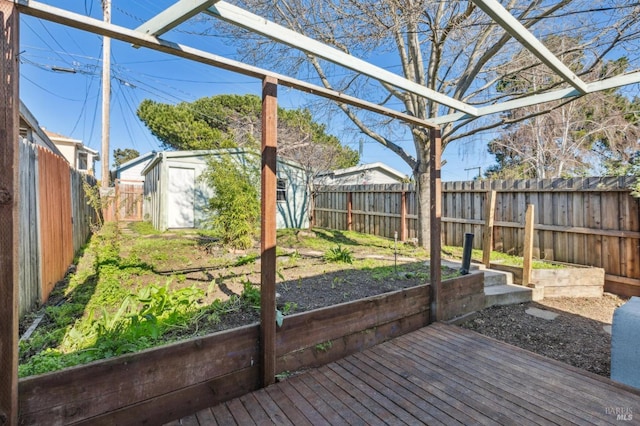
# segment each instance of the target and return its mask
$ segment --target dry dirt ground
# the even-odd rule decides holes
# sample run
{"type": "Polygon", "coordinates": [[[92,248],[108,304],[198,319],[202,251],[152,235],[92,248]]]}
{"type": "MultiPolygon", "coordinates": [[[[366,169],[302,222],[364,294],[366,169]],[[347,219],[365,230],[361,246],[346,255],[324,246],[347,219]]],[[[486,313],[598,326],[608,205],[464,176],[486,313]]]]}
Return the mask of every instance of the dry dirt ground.
{"type": "MultiPolygon", "coordinates": [[[[522,304],[489,307],[477,313],[460,326],[548,357],[561,361],[606,377],[610,376],[610,351],[611,337],[607,327],[611,325],[614,309],[626,302],[624,298],[607,293],[601,298],[558,298],[522,304]],[[554,320],[543,319],[526,313],[531,307],[559,314],[554,320]]],[[[286,259],[280,272],[286,279],[277,285],[277,308],[286,313],[294,313],[350,301],[387,292],[410,287],[428,282],[429,267],[423,262],[403,262],[402,269],[412,271],[408,273],[390,273],[389,269],[379,268],[359,270],[337,265],[329,265],[319,257],[304,256],[287,267],[286,259]]],[[[259,320],[259,313],[243,310],[230,313],[218,326],[218,330],[247,324],[259,320]]],[[[250,280],[260,282],[255,272],[259,265],[252,265],[252,271],[225,271],[230,275],[240,275],[250,280]]],[[[227,288],[223,285],[222,291],[239,293],[240,288],[227,288]]],[[[445,269],[444,274],[455,272],[445,269]]],[[[394,264],[388,259],[388,265],[394,264]]]]}
{"type": "MultiPolygon", "coordinates": [[[[610,376],[610,351],[611,337],[605,326],[611,326],[614,309],[624,303],[626,299],[607,293],[601,298],[558,298],[516,305],[490,307],[479,312],[461,326],[491,337],[606,377],[610,376]],[[527,309],[536,308],[559,314],[555,319],[549,320],[527,314],[527,309]]],[[[303,252],[289,259],[285,256],[278,258],[277,307],[286,314],[306,311],[418,285],[428,282],[429,268],[427,262],[409,258],[399,259],[400,273],[390,269],[395,263],[393,257],[375,256],[376,266],[371,268],[355,269],[349,265],[327,263],[320,253],[303,252]]],[[[209,298],[227,297],[242,292],[242,283],[248,281],[258,285],[260,281],[260,261],[249,265],[204,272],[204,281],[215,280],[218,284],[209,298]]],[[[259,320],[259,312],[243,309],[226,314],[211,332],[249,324],[259,320]]],[[[198,280],[203,271],[196,268],[197,272],[187,274],[187,281],[198,280]]],[[[445,268],[442,276],[455,275],[456,271],[445,268]]],[[[363,253],[356,253],[355,257],[361,259],[368,257],[363,253]]]]}
{"type": "Polygon", "coordinates": [[[614,310],[623,304],[627,299],[606,293],[600,298],[560,298],[506,306],[495,306],[482,310],[460,326],[542,355],[606,377],[610,377],[610,347],[611,343],[610,328],[614,310]],[[559,314],[553,319],[544,319],[527,313],[532,307],[559,314]]]}

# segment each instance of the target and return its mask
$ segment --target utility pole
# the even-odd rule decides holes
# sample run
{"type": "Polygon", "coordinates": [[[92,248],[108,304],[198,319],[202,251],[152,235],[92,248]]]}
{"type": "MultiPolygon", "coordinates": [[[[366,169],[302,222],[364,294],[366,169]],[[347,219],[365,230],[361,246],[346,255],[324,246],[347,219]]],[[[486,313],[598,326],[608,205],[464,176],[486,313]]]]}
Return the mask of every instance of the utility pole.
{"type": "MultiPolygon", "coordinates": [[[[101,159],[102,163],[101,174],[101,188],[108,188],[110,179],[109,172],[109,156],[110,134],[110,62],[111,40],[108,36],[103,36],[103,53],[102,76],[102,146],[101,159]]],[[[102,0],[104,22],[111,23],[111,0],[102,0]]]]}

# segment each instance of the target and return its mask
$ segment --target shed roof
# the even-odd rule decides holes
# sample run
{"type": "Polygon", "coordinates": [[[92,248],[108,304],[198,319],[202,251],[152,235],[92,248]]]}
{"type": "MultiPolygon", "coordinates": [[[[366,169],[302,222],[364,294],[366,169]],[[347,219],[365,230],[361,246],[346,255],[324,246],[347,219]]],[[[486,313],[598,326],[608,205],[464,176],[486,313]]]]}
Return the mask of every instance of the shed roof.
{"type": "MultiPolygon", "coordinates": [[[[165,151],[157,152],[153,158],[140,173],[145,176],[153,167],[164,159],[194,157],[203,157],[216,154],[228,154],[235,155],[250,154],[260,156],[259,151],[251,149],[241,148],[224,148],[226,149],[202,150],[165,151]]],[[[302,165],[294,161],[278,157],[277,162],[296,168],[305,169],[302,165]]]]}
{"type": "Polygon", "coordinates": [[[156,154],[158,152],[154,151],[150,151],[137,157],[130,160],[124,163],[123,163],[116,167],[116,171],[121,171],[127,169],[140,163],[144,161],[152,159],[156,154]]]}
{"type": "Polygon", "coordinates": [[[375,169],[380,169],[386,172],[391,175],[396,177],[400,180],[406,179],[407,175],[381,162],[374,162],[372,163],[368,163],[346,168],[329,171],[318,173],[318,177],[328,176],[332,176],[337,177],[365,171],[375,169]]]}

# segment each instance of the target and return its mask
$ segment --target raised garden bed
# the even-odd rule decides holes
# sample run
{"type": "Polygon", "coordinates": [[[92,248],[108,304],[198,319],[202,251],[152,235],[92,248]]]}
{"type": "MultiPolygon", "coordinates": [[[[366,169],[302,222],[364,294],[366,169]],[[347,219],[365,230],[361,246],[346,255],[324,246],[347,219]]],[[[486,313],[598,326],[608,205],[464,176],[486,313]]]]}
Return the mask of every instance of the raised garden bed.
{"type": "MultiPolygon", "coordinates": [[[[242,327],[157,348],[19,380],[20,424],[64,424],[89,421],[93,424],[156,424],[169,421],[256,389],[259,385],[259,323],[242,327]]],[[[301,369],[319,366],[422,327],[429,323],[430,301],[428,284],[288,316],[277,332],[277,373],[285,375],[301,369]]],[[[481,296],[472,294],[482,287],[482,273],[476,273],[443,281],[441,297],[444,315],[455,318],[473,309],[481,296]]]]}

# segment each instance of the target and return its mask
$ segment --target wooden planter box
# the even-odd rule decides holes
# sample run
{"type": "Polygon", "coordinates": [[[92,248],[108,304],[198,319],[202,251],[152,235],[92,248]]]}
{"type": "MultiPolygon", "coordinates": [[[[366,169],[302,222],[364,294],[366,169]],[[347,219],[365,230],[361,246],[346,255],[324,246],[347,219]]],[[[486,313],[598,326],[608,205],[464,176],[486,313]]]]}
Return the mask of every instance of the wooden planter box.
{"type": "Polygon", "coordinates": [[[441,298],[440,303],[441,310],[440,312],[442,321],[448,321],[465,315],[466,314],[483,309],[485,305],[484,282],[484,274],[480,271],[472,271],[471,273],[451,280],[442,281],[441,298]]]}
{"type": "MultiPolygon", "coordinates": [[[[85,423],[95,425],[159,424],[176,419],[260,388],[259,323],[239,328],[68,369],[22,379],[19,383],[20,425],[85,423]]],[[[277,373],[319,366],[428,325],[430,301],[428,284],[285,317],[283,324],[277,331],[277,373]]],[[[482,274],[478,273],[443,281],[443,307],[447,315],[457,316],[483,305],[471,293],[477,290],[477,281],[482,282],[482,274]]]]}
{"type": "MultiPolygon", "coordinates": [[[[578,265],[570,265],[561,269],[532,269],[530,287],[538,289],[543,289],[543,297],[547,298],[562,297],[601,297],[603,293],[605,278],[604,268],[588,267],[578,265]]],[[[519,267],[508,266],[492,263],[490,268],[513,273],[513,280],[515,284],[522,284],[523,269],[519,267]]]]}

